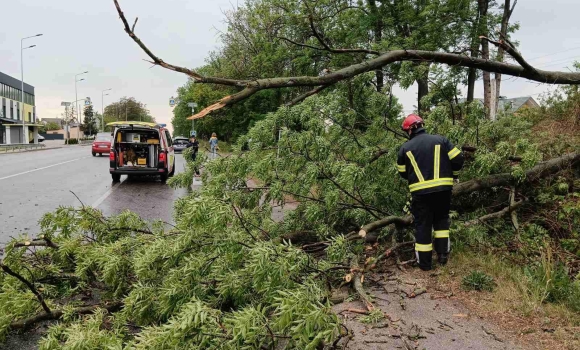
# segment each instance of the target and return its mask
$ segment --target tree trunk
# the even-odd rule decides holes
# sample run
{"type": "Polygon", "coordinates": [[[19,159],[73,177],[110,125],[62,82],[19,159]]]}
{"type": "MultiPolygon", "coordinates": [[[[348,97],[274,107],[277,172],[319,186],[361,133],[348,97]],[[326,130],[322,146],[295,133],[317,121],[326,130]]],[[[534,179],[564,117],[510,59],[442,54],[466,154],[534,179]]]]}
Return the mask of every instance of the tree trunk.
{"type": "MultiPolygon", "coordinates": [[[[478,50],[479,48],[479,42],[478,38],[481,18],[479,11],[478,10],[475,22],[473,23],[471,44],[470,49],[470,56],[473,58],[478,58],[479,54],[478,50]]],[[[467,102],[469,103],[474,100],[474,95],[475,85],[477,74],[476,68],[472,67],[468,71],[468,79],[467,102]]]]}
{"type": "Polygon", "coordinates": [[[427,96],[429,93],[429,84],[428,80],[429,72],[429,66],[427,66],[427,70],[423,73],[422,73],[420,78],[418,80],[417,78],[418,90],[418,103],[417,105],[419,114],[422,114],[421,113],[429,110],[429,105],[423,105],[421,101],[423,97],[427,96]]]}
{"type": "MultiPolygon", "coordinates": [[[[382,40],[382,33],[384,25],[382,18],[376,5],[376,0],[368,0],[368,2],[373,19],[374,25],[374,41],[376,44],[380,44],[382,40]]],[[[376,87],[378,92],[382,92],[384,85],[384,74],[382,68],[375,71],[376,75],[376,87]]]]}
{"type": "MultiPolygon", "coordinates": [[[[491,74],[485,70],[483,73],[484,101],[484,109],[486,114],[492,121],[495,117],[490,115],[491,107],[491,74]]],[[[487,17],[489,5],[489,0],[478,0],[478,9],[480,13],[482,24],[481,29],[482,27],[481,35],[487,37],[489,36],[488,20],[487,17]]],[[[481,40],[482,54],[482,58],[489,61],[489,42],[485,40],[481,40]]]]}
{"type": "MultiPolygon", "coordinates": [[[[505,0],[500,32],[500,39],[504,41],[506,37],[507,39],[507,34],[509,22],[511,16],[514,8],[517,3],[517,0],[514,1],[513,8],[511,5],[511,0],[505,0]]],[[[497,113],[499,106],[499,101],[501,89],[501,79],[502,75],[499,73],[495,73],[495,81],[496,87],[495,91],[496,95],[495,100],[495,110],[497,113]]],[[[498,50],[497,61],[502,62],[504,61],[504,49],[500,46],[498,50]]]]}

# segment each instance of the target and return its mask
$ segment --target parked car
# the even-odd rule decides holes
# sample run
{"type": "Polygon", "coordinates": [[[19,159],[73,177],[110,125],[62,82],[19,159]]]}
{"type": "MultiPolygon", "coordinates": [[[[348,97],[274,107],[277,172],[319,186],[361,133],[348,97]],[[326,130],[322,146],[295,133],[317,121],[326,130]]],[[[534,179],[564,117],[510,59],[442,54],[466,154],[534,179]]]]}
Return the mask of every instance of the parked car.
{"type": "Polygon", "coordinates": [[[110,161],[110,173],[114,182],[119,182],[121,175],[130,175],[134,176],[149,175],[158,175],[161,179],[164,182],[175,173],[175,160],[173,144],[169,131],[166,129],[164,124],[134,121],[120,121],[107,124],[107,126],[114,127],[112,144],[109,155],[110,161]]]}
{"type": "MultiPolygon", "coordinates": [[[[38,135],[38,141],[39,143],[44,141],[45,139],[42,135],[38,135]]],[[[28,142],[30,143],[34,143],[34,139],[33,139],[28,142]]]]}
{"type": "Polygon", "coordinates": [[[175,137],[173,141],[174,147],[173,145],[175,153],[180,153],[187,148],[187,145],[189,141],[188,138],[180,136],[176,137],[175,137]]]}
{"type": "Polygon", "coordinates": [[[92,144],[92,156],[96,156],[97,152],[101,157],[103,153],[107,153],[110,152],[111,146],[111,142],[112,138],[110,133],[98,133],[95,138],[94,142],[92,144]]]}

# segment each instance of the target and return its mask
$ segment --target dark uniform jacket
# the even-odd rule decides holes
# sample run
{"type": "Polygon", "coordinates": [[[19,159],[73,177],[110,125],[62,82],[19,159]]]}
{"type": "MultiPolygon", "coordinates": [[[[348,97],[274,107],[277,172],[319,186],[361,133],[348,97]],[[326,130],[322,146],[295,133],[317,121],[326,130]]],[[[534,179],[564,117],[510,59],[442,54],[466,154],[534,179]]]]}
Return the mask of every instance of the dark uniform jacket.
{"type": "Polygon", "coordinates": [[[195,160],[199,149],[199,143],[196,139],[194,142],[189,141],[186,147],[187,148],[192,148],[192,151],[191,156],[193,160],[195,160]]]}
{"type": "Polygon", "coordinates": [[[398,153],[397,168],[401,176],[408,180],[410,191],[413,195],[417,195],[443,191],[452,190],[453,184],[453,180],[458,177],[459,171],[462,167],[464,161],[462,152],[443,136],[427,134],[423,128],[419,128],[411,135],[411,139],[402,146],[398,153]]]}

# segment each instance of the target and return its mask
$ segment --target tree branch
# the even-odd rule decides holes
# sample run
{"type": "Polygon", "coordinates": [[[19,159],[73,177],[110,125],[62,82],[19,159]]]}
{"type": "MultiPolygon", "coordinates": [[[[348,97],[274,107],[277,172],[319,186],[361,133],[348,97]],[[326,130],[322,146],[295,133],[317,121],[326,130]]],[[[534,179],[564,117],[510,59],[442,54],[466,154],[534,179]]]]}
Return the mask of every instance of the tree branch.
{"type": "MultiPolygon", "coordinates": [[[[504,43],[509,48],[509,52],[522,65],[517,65],[457,54],[441,52],[417,50],[395,50],[384,53],[375,58],[351,65],[325,75],[317,76],[281,77],[252,80],[238,80],[213,77],[205,77],[189,69],[166,63],[150,51],[131,29],[119,5],[117,0],[114,0],[118,12],[127,33],[141,48],[152,59],[152,63],[174,71],[181,72],[191,77],[199,83],[209,83],[241,87],[246,88],[240,92],[223,98],[214,104],[206,108],[190,119],[200,118],[212,112],[233,104],[251,96],[262,89],[268,89],[290,87],[327,85],[351,78],[363,73],[373,71],[394,63],[406,61],[421,62],[430,62],[478,69],[486,71],[524,78],[534,81],[551,84],[580,84],[580,72],[545,71],[535,68],[528,64],[514,48],[504,43]]],[[[361,49],[357,50],[343,49],[339,50],[331,48],[314,28],[314,32],[317,38],[326,49],[332,52],[356,52],[378,54],[374,51],[361,49]]]]}
{"type": "MultiPolygon", "coordinates": [[[[191,77],[198,82],[211,83],[234,86],[245,86],[244,81],[211,77],[207,78],[190,69],[174,65],[167,63],[151,52],[145,44],[135,35],[119,5],[118,0],[114,0],[117,11],[123,23],[125,31],[152,60],[152,64],[161,66],[167,69],[183,73],[191,77]]],[[[137,21],[136,19],[133,29],[137,21]]]]}
{"type": "Polygon", "coordinates": [[[521,201],[513,203],[501,210],[500,211],[485,215],[479,218],[465,222],[462,226],[467,227],[475,225],[492,219],[500,218],[505,215],[513,212],[517,209],[524,204],[525,200],[521,200],[521,201]]]}
{"type": "MultiPolygon", "coordinates": [[[[566,166],[570,166],[580,162],[580,153],[571,153],[561,157],[552,159],[537,165],[526,172],[526,177],[525,181],[529,182],[556,173],[566,166]]],[[[474,179],[454,186],[453,191],[454,196],[465,194],[489,188],[507,185],[514,180],[510,173],[503,173],[488,176],[482,179],[474,179]]],[[[380,229],[392,224],[398,224],[404,226],[408,226],[412,224],[413,220],[411,215],[401,217],[389,216],[362,226],[357,236],[364,238],[369,233],[380,229]]],[[[507,211],[502,211],[498,217],[516,209],[523,203],[520,201],[507,208],[507,211]]],[[[486,219],[494,218],[485,216],[476,220],[486,219]]],[[[474,223],[470,221],[470,226],[474,223]]],[[[496,213],[488,215],[496,215],[496,213]]]]}
{"type": "Polygon", "coordinates": [[[374,50],[360,49],[335,49],[330,47],[326,42],[320,33],[316,30],[313,18],[311,14],[309,17],[309,21],[312,32],[315,37],[320,43],[324,48],[320,50],[325,50],[330,52],[339,54],[348,53],[362,53],[376,55],[380,55],[380,52],[374,50]]]}
{"type": "Polygon", "coordinates": [[[305,99],[322,91],[332,85],[333,84],[328,84],[330,85],[322,85],[301,95],[298,96],[286,104],[286,106],[292,106],[301,102],[305,99]]]}
{"type": "MultiPolygon", "coordinates": [[[[43,321],[52,320],[59,320],[63,316],[64,312],[63,310],[54,310],[56,311],[45,313],[39,314],[32,317],[14,322],[10,324],[10,329],[17,330],[24,330],[28,329],[35,324],[43,321]]],[[[114,312],[120,310],[124,304],[121,302],[113,302],[109,304],[100,304],[80,307],[74,310],[73,309],[73,314],[78,315],[86,314],[90,314],[100,308],[105,309],[110,312],[114,312]]]]}
{"type": "Polygon", "coordinates": [[[30,241],[21,242],[14,244],[15,249],[16,248],[25,247],[50,247],[56,249],[60,247],[57,245],[49,239],[45,238],[41,238],[43,239],[37,239],[30,241]]]}
{"type": "Polygon", "coordinates": [[[33,284],[27,280],[21,275],[15,272],[6,265],[1,262],[0,261],[0,266],[4,272],[11,276],[16,278],[26,285],[30,290],[36,297],[45,311],[46,313],[51,314],[51,310],[50,309],[45,302],[44,299],[33,284]]]}

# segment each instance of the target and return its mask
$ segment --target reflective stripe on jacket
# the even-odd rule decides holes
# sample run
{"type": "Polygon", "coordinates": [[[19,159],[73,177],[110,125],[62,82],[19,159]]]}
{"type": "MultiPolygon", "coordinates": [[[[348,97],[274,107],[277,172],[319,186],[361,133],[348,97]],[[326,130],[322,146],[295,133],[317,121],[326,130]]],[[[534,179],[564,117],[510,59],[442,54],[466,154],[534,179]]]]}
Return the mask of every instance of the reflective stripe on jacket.
{"type": "Polygon", "coordinates": [[[453,179],[458,177],[459,173],[464,161],[462,152],[457,148],[453,146],[451,142],[444,137],[439,135],[431,135],[426,133],[424,129],[420,128],[413,134],[411,139],[402,146],[398,153],[397,168],[400,175],[404,178],[408,180],[410,191],[414,194],[423,194],[448,190],[451,190],[453,186],[453,179]]]}

